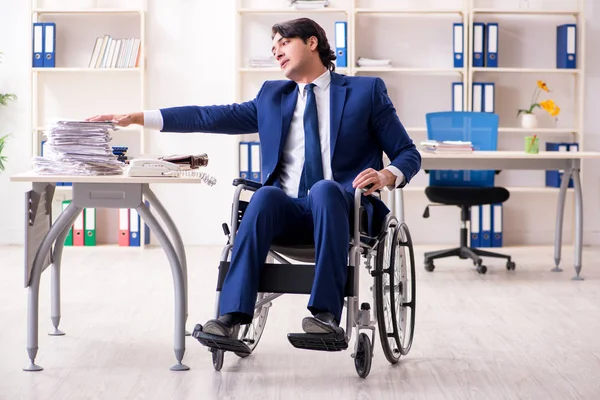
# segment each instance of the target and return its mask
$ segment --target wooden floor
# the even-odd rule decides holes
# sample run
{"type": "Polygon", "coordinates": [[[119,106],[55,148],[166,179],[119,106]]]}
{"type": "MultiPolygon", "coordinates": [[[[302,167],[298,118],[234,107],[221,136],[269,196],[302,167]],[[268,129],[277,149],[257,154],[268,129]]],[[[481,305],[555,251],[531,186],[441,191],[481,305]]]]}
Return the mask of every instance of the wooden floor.
{"type": "MultiPolygon", "coordinates": [[[[564,249],[563,273],[550,273],[553,262],[552,247],[506,248],[518,265],[515,272],[507,272],[501,260],[487,261],[488,274],[478,276],[470,262],[452,259],[436,262],[435,273],[424,272],[421,253],[432,248],[416,248],[418,287],[416,335],[412,350],[397,366],[389,365],[382,354],[378,337],[371,375],[365,380],[357,377],[350,352],[325,353],[294,349],[287,341],[286,332],[301,332],[301,319],[307,315],[305,296],[285,296],[274,301],[265,333],[255,354],[243,360],[228,352],[222,372],[214,372],[209,352],[191,337],[186,338],[187,350],[184,361],[192,370],[185,372],[170,372],[173,361],[173,294],[171,273],[161,249],[145,250],[110,247],[69,248],[64,252],[62,327],[68,335],[60,337],[47,336],[51,326],[49,315],[49,270],[43,275],[40,311],[40,348],[37,361],[45,371],[34,373],[21,371],[26,364],[26,290],[23,286],[22,247],[0,247],[0,318],[0,399],[349,399],[600,399],[600,248],[584,249],[583,281],[573,282],[573,249],[564,249]]],[[[190,299],[188,329],[212,317],[218,257],[222,248],[188,248],[190,299]]],[[[361,280],[361,301],[368,301],[370,280],[361,280]]]]}

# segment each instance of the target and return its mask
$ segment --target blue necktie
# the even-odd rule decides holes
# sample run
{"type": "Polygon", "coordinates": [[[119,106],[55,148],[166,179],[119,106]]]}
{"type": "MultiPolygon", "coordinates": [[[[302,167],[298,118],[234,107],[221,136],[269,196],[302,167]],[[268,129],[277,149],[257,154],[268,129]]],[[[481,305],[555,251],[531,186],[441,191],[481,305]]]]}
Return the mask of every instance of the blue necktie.
{"type": "Polygon", "coordinates": [[[307,98],[303,121],[304,121],[305,141],[305,163],[303,173],[300,184],[299,197],[305,197],[307,192],[315,183],[324,178],[321,154],[319,130],[318,127],[318,116],[315,95],[313,90],[315,83],[306,84],[307,98]]]}

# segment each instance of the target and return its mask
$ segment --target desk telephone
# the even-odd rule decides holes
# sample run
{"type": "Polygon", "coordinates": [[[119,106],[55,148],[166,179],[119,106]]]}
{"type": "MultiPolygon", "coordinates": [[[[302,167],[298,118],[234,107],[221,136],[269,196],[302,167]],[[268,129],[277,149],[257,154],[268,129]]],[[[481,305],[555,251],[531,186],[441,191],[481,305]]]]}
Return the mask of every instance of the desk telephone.
{"type": "Polygon", "coordinates": [[[130,161],[128,166],[125,171],[125,176],[136,177],[171,177],[186,176],[197,177],[210,186],[213,186],[216,182],[215,178],[206,173],[194,170],[199,167],[193,163],[191,169],[189,163],[184,163],[181,165],[161,159],[134,159],[130,161]]]}

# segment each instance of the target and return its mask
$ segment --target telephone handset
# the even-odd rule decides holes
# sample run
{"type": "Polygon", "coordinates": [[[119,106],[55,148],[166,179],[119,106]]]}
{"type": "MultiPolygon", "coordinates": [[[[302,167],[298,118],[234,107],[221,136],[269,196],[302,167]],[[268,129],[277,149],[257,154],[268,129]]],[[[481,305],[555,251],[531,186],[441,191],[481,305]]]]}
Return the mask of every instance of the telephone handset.
{"type": "Polygon", "coordinates": [[[125,169],[125,175],[132,177],[169,177],[186,176],[197,177],[210,186],[213,186],[216,182],[215,178],[203,172],[190,169],[185,169],[176,164],[160,159],[134,159],[129,162],[129,166],[125,169]]]}

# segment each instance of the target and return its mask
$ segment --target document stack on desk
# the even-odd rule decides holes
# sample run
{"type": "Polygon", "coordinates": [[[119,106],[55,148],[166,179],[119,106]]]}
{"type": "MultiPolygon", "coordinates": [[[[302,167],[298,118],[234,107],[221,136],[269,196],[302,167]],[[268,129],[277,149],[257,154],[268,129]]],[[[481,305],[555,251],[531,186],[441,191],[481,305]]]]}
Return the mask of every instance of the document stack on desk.
{"type": "Polygon", "coordinates": [[[420,143],[422,150],[426,152],[439,153],[469,153],[473,152],[472,142],[468,141],[442,141],[428,140],[420,143]]]}
{"type": "Polygon", "coordinates": [[[273,55],[268,57],[251,57],[249,60],[249,67],[254,68],[260,68],[277,67],[280,65],[279,64],[273,55]]]}
{"type": "Polygon", "coordinates": [[[357,66],[360,67],[391,67],[391,60],[389,59],[375,59],[363,57],[359,57],[357,61],[357,66]]]}
{"type": "Polygon", "coordinates": [[[37,156],[33,158],[33,165],[34,171],[40,174],[67,175],[119,175],[123,173],[124,163],[118,160],[109,144],[111,140],[110,130],[114,130],[116,125],[106,122],[60,121],[43,132],[47,138],[43,157],[37,156]]]}
{"type": "Polygon", "coordinates": [[[329,0],[290,0],[290,6],[295,9],[301,10],[302,9],[313,9],[324,8],[328,6],[329,4],[329,0]]]}

